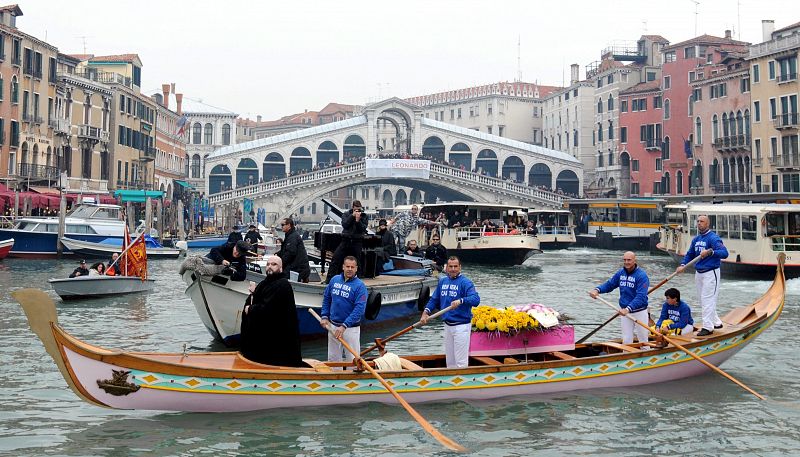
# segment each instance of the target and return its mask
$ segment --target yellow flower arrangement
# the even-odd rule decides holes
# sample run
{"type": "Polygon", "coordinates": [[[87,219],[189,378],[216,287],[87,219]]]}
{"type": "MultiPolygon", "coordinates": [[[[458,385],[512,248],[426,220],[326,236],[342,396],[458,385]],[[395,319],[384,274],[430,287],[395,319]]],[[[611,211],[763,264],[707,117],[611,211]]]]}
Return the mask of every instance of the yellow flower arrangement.
{"type": "Polygon", "coordinates": [[[527,313],[522,311],[518,311],[510,307],[502,309],[484,305],[473,308],[472,326],[474,331],[497,331],[505,333],[514,334],[524,330],[540,328],[539,322],[527,313]]]}

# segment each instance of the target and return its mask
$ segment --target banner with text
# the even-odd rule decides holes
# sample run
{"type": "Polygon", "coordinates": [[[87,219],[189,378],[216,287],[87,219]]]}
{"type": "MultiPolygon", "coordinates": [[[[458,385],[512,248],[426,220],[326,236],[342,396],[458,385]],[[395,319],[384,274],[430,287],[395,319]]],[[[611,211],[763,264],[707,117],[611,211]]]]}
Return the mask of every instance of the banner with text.
{"type": "Polygon", "coordinates": [[[430,179],[430,160],[395,159],[366,159],[366,178],[394,177],[400,177],[430,179]]]}

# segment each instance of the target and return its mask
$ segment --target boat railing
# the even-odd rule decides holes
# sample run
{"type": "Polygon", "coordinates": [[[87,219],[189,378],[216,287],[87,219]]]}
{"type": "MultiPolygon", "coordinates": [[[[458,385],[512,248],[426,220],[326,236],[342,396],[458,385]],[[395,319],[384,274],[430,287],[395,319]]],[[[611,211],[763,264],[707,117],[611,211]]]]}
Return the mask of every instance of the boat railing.
{"type": "Polygon", "coordinates": [[[541,226],[539,229],[539,234],[548,235],[569,235],[573,232],[570,226],[541,226]]]}
{"type": "Polygon", "coordinates": [[[800,251],[800,235],[774,235],[769,237],[771,241],[771,246],[773,251],[800,251]]]}
{"type": "Polygon", "coordinates": [[[495,236],[516,235],[526,234],[524,230],[516,229],[509,229],[504,227],[492,228],[487,228],[482,226],[480,227],[469,227],[459,228],[456,233],[457,240],[460,241],[475,239],[483,237],[495,236]]]}

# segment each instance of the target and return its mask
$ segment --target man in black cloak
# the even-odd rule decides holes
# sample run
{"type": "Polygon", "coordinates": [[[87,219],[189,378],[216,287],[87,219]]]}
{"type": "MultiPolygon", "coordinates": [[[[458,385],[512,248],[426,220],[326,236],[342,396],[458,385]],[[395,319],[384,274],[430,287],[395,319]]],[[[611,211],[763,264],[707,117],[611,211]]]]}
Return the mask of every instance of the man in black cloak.
{"type": "Polygon", "coordinates": [[[245,302],[241,327],[241,343],[240,352],[246,358],[252,361],[264,364],[294,367],[306,366],[302,360],[298,322],[293,291],[291,285],[283,272],[281,258],[274,255],[267,258],[266,278],[257,285],[250,283],[251,294],[245,302]]]}

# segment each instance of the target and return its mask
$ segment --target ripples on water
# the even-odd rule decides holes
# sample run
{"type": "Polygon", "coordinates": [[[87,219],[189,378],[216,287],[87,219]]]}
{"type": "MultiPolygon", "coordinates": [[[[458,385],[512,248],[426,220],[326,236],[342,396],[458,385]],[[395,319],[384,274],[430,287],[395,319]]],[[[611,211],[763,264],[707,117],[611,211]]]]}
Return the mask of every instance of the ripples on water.
{"type": "MultiPolygon", "coordinates": [[[[795,424],[800,420],[798,342],[800,280],[788,281],[786,310],[775,325],[723,366],[726,371],[769,399],[764,403],[716,374],[656,385],[471,402],[456,402],[416,405],[417,410],[441,431],[470,449],[474,455],[753,455],[796,455],[800,449],[800,435],[795,424]]],[[[130,455],[186,456],[195,455],[445,455],[444,450],[415,423],[401,407],[377,404],[231,414],[199,414],[109,410],[85,404],[71,392],[27,324],[23,312],[7,293],[23,286],[43,287],[57,299],[45,282],[50,277],[66,277],[74,267],[74,261],[35,261],[7,259],[0,262],[0,329],[6,340],[0,351],[0,455],[58,455],[81,456],[130,455]]],[[[176,273],[179,260],[151,261],[151,275],[158,280],[151,294],[63,303],[57,300],[61,324],[75,336],[97,345],[140,351],[181,351],[185,343],[190,350],[220,350],[203,327],[176,273]]],[[[507,305],[539,301],[571,316],[576,324],[603,323],[612,311],[587,297],[587,291],[609,277],[621,264],[621,254],[607,251],[577,249],[540,254],[518,267],[484,268],[466,265],[463,271],[475,282],[484,304],[507,305]]],[[[389,344],[392,351],[400,353],[441,352],[442,327],[432,324],[389,344]]],[[[719,308],[751,301],[768,288],[769,282],[724,279],[719,308]]],[[[667,257],[642,255],[639,260],[654,284],[673,272],[675,265],[667,257]]],[[[679,289],[690,304],[695,302],[693,275],[680,275],[668,284],[679,289]]],[[[314,342],[304,344],[304,355],[324,359],[325,347],[314,342]]],[[[614,321],[593,338],[617,337],[619,324],[614,321]]],[[[362,342],[391,333],[393,328],[363,333],[362,342]]],[[[651,299],[651,310],[660,310],[662,290],[651,299]]],[[[576,339],[594,327],[577,325],[576,339]]]]}

